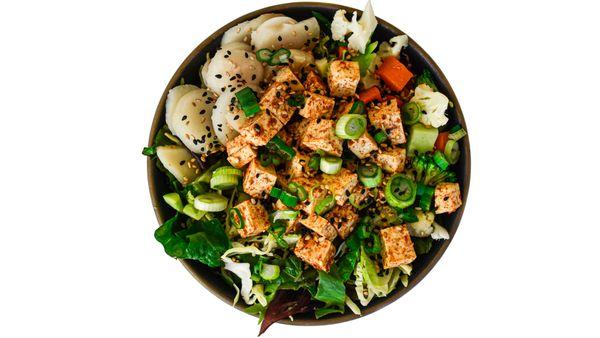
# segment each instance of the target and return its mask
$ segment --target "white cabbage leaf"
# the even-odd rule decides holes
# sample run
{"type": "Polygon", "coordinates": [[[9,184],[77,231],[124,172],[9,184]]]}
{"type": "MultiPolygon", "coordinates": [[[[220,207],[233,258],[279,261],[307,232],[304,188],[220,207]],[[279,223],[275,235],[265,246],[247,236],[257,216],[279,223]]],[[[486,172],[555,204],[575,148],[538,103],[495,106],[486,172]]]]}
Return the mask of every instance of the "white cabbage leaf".
{"type": "Polygon", "coordinates": [[[361,254],[360,259],[355,270],[355,289],[357,293],[357,296],[360,301],[361,305],[366,306],[374,296],[380,297],[384,297],[390,293],[395,287],[400,278],[400,269],[396,268],[388,269],[381,276],[377,274],[375,264],[361,248],[361,254]],[[366,295],[364,294],[366,290],[366,295]]]}

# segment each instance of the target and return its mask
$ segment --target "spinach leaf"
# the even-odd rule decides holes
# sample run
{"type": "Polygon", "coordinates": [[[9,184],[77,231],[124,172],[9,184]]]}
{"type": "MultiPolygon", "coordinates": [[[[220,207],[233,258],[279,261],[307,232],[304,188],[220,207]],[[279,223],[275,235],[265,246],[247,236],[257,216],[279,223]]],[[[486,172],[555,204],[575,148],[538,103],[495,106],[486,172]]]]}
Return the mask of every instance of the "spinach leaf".
{"type": "Polygon", "coordinates": [[[429,252],[432,246],[432,242],[433,242],[431,237],[428,237],[424,238],[412,238],[416,254],[418,255],[425,254],[429,252]]]}
{"type": "Polygon", "coordinates": [[[319,280],[316,294],[314,298],[327,304],[328,305],[343,305],[345,301],[345,287],[343,282],[340,278],[333,274],[322,271],[319,271],[319,280]]]}
{"type": "Polygon", "coordinates": [[[337,269],[337,273],[342,282],[346,282],[352,274],[354,270],[359,257],[359,248],[350,249],[340,258],[336,264],[337,269]]]}
{"type": "Polygon", "coordinates": [[[285,259],[283,273],[293,281],[297,281],[301,278],[302,274],[302,261],[297,257],[293,255],[290,255],[286,260],[285,259]]]}
{"type": "Polygon", "coordinates": [[[345,312],[345,308],[342,304],[341,306],[336,306],[320,308],[315,310],[315,317],[318,319],[322,317],[330,314],[339,313],[343,313],[345,312]]]}
{"type": "Polygon", "coordinates": [[[197,260],[211,267],[217,267],[222,265],[220,257],[230,246],[230,242],[224,231],[223,227],[219,221],[215,219],[208,221],[196,221],[188,224],[188,227],[181,229],[180,215],[178,214],[166,222],[155,231],[155,239],[162,244],[166,253],[172,257],[177,258],[197,260]]]}

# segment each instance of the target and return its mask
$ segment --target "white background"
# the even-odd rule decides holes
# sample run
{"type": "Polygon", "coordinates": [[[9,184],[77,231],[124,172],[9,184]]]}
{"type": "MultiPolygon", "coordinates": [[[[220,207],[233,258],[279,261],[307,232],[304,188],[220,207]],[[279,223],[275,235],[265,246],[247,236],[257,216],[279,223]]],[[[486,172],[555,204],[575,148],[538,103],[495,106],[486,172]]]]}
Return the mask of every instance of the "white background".
{"type": "MultiPolygon", "coordinates": [[[[95,1],[7,1],[0,3],[0,145],[0,212],[0,336],[5,337],[151,337],[256,336],[256,319],[230,308],[201,287],[176,261],[166,256],[153,237],[156,221],[150,203],[145,173],[146,159],[139,153],[146,142],[154,110],[164,87],[180,63],[205,37],[234,18],[277,1],[132,1],[95,1]]],[[[368,317],[343,324],[323,327],[291,327],[275,324],[266,335],[271,337],[460,336],[598,336],[599,283],[598,160],[599,87],[598,10],[590,2],[462,1],[374,1],[375,14],[401,28],[426,49],[444,71],[460,100],[469,128],[473,162],[470,196],[461,226],[446,254],[425,280],[399,301],[368,317]]],[[[364,0],[343,2],[362,9],[364,0]]]]}

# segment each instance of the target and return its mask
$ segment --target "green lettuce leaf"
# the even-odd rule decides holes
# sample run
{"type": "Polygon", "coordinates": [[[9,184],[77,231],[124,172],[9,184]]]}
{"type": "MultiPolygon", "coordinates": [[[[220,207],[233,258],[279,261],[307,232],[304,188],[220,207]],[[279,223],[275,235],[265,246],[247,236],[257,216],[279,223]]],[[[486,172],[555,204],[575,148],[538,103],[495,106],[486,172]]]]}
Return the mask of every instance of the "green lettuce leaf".
{"type": "Polygon", "coordinates": [[[340,278],[333,274],[322,271],[319,271],[319,278],[316,295],[313,297],[316,299],[323,302],[328,305],[344,305],[345,301],[345,289],[344,282],[340,278]]]}

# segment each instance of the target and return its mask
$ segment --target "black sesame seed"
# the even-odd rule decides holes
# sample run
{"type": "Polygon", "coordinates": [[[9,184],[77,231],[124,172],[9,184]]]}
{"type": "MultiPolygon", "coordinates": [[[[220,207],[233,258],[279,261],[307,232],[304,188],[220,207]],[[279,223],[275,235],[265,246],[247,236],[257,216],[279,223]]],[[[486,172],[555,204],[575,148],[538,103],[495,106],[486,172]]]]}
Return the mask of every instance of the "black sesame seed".
{"type": "Polygon", "coordinates": [[[233,81],[236,79],[236,76],[233,76],[228,80],[233,81]]]}
{"type": "Polygon", "coordinates": [[[185,164],[185,160],[180,161],[179,163],[181,166],[185,164]]]}
{"type": "Polygon", "coordinates": [[[234,121],[239,119],[241,117],[239,115],[235,115],[233,119],[234,121]]]}
{"type": "MultiPolygon", "coordinates": [[[[210,131],[210,127],[209,126],[205,126],[205,129],[208,131],[210,131]]],[[[210,137],[210,136],[209,135],[209,137],[210,137]]]]}
{"type": "Polygon", "coordinates": [[[184,115],[181,120],[184,121],[187,119],[187,115],[184,115]]]}
{"type": "Polygon", "coordinates": [[[247,52],[244,52],[245,59],[246,58],[250,57],[249,56],[247,52]]]}
{"type": "MultiPolygon", "coordinates": [[[[206,90],[204,93],[203,91],[202,97],[206,97],[208,93],[206,90]]],[[[219,77],[220,79],[220,75],[216,75],[219,77]]]]}
{"type": "Polygon", "coordinates": [[[222,75],[221,74],[217,74],[214,76],[218,79],[221,79],[222,77],[222,75]]]}
{"type": "Polygon", "coordinates": [[[224,58],[229,58],[229,55],[224,55],[224,58]]]}
{"type": "Polygon", "coordinates": [[[221,90],[223,93],[226,89],[226,87],[222,87],[221,90]]]}
{"type": "Polygon", "coordinates": [[[281,42],[282,41],[282,37],[280,36],[279,35],[277,39],[279,39],[277,40],[281,42]]]}
{"type": "Polygon", "coordinates": [[[226,51],[227,55],[231,55],[231,51],[229,50],[226,51]]]}
{"type": "Polygon", "coordinates": [[[201,115],[205,114],[207,112],[205,111],[207,110],[203,109],[198,113],[201,115]]]}
{"type": "Polygon", "coordinates": [[[310,30],[308,29],[310,28],[306,25],[304,25],[305,32],[306,31],[310,30]]]}
{"type": "Polygon", "coordinates": [[[251,78],[253,81],[256,80],[256,74],[253,74],[251,78]]]}

